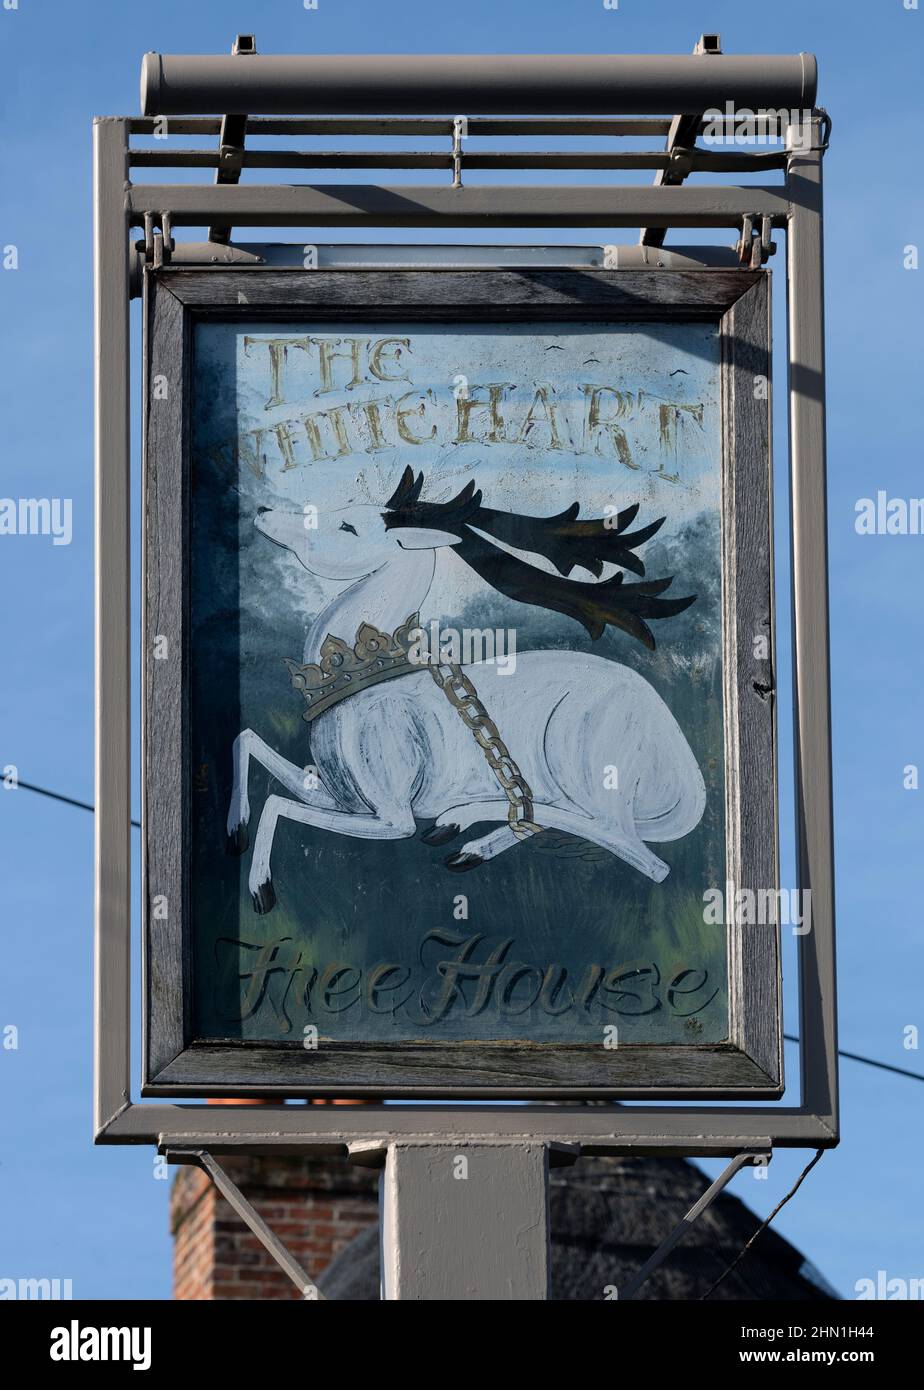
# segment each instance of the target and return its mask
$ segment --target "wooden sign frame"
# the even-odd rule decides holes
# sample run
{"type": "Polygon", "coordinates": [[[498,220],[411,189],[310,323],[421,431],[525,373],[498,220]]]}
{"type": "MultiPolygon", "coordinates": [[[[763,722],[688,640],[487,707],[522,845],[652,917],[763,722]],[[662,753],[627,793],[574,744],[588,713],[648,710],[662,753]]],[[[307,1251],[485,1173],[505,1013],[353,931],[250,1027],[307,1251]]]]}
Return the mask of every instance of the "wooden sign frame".
{"type": "Polygon", "coordinates": [[[432,1042],[425,1045],[330,1043],[308,1051],[298,1041],[271,1045],[193,1036],[189,944],[189,812],[191,771],[188,742],[189,520],[189,407],[194,325],[202,321],[299,320],[462,322],[713,322],[720,328],[722,393],[722,518],[727,884],[771,892],[778,884],[773,674],[772,543],[769,391],[754,388],[770,380],[769,273],[745,270],[494,270],[338,271],[197,269],[165,266],[145,270],[144,804],[145,1004],[144,1095],[155,1096],[229,1095],[519,1099],[607,1096],[640,1099],[774,1099],[783,1092],[778,925],[727,924],[730,1031],[721,1044],[603,1048],[600,1044],[432,1042]],[[153,658],[153,637],[166,638],[170,659],[153,658]]]}

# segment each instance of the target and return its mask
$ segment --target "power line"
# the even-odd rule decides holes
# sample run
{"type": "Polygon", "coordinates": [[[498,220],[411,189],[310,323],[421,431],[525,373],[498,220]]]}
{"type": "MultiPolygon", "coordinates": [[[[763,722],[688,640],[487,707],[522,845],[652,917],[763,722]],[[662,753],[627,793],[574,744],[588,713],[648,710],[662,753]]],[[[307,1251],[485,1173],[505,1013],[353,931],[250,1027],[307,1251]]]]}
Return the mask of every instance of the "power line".
{"type": "MultiPolygon", "coordinates": [[[[65,804],[79,808],[95,814],[95,807],[91,804],[31,783],[17,779],[10,789],[14,786],[18,789],[25,789],[65,804]]],[[[140,829],[140,821],[133,818],[130,822],[131,826],[140,829]]]]}
{"type": "MultiPolygon", "coordinates": [[[[919,1081],[924,1081],[924,1074],[890,1064],[842,1049],[838,1049],[838,1056],[878,1069],[919,1081]]],[[[17,780],[16,786],[36,793],[68,805],[82,809],[95,814],[95,807],[91,804],[25,781],[17,780]]],[[[788,1041],[799,1044],[800,1038],[796,1035],[784,1033],[784,1038],[788,1041]]],[[[140,821],[133,818],[130,822],[132,827],[140,829],[140,821]]]]}
{"type": "MultiPolygon", "coordinates": [[[[838,1056],[902,1076],[924,1081],[924,1074],[890,1064],[842,1049],[838,1049],[838,1056]]],[[[800,1042],[798,1035],[784,1034],[784,1038],[788,1041],[796,1043],[800,1042]]]]}
{"type": "Polygon", "coordinates": [[[795,1194],[808,1174],[819,1161],[824,1153],[824,1149],[818,1149],[813,1157],[803,1170],[790,1190],[775,1207],[750,1238],[739,1253],[701,1297],[700,1302],[708,1299],[714,1291],[735,1268],[760,1235],[769,1225],[777,1214],[795,1194]]]}

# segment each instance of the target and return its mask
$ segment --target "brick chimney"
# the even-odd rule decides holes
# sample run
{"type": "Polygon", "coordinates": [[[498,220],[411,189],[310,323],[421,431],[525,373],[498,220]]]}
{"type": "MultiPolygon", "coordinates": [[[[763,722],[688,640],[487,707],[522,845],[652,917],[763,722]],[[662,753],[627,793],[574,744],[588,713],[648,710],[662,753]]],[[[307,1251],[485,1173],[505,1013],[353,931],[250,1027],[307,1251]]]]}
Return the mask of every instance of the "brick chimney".
{"type": "MultiPolygon", "coordinates": [[[[349,1164],[345,1158],[315,1159],[269,1156],[221,1157],[222,1167],[312,1278],[318,1278],[338,1251],[378,1217],[378,1172],[349,1164]]],[[[170,1206],[171,1229],[174,1239],[174,1298],[178,1300],[272,1299],[299,1298],[297,1289],[221,1196],[202,1169],[181,1166],[174,1181],[170,1206]]]]}

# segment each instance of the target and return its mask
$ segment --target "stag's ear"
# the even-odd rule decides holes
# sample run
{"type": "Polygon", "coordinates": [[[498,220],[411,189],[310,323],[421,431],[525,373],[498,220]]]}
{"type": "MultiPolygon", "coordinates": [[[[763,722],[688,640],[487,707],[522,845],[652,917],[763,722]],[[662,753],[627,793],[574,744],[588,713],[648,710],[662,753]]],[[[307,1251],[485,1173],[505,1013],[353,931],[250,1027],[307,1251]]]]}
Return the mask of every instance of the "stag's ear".
{"type": "Polygon", "coordinates": [[[409,550],[431,549],[460,544],[461,537],[442,530],[424,527],[401,527],[395,529],[394,534],[399,545],[404,549],[409,550]]]}

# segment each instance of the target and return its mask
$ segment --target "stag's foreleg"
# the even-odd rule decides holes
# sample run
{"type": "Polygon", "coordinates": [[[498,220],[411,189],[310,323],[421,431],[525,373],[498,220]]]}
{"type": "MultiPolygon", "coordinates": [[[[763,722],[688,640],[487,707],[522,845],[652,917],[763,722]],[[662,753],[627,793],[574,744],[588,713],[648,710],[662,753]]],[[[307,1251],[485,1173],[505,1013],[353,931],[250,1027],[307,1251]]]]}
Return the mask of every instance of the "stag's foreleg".
{"type": "Polygon", "coordinates": [[[444,844],[474,824],[486,821],[503,821],[504,825],[489,834],[466,844],[459,850],[446,858],[445,865],[456,872],[476,867],[519,842],[508,822],[510,805],[506,799],[496,798],[489,800],[472,802],[449,808],[438,816],[434,825],[420,837],[427,843],[436,846],[444,844]]]}
{"type": "Polygon", "coordinates": [[[241,854],[247,849],[249,838],[248,827],[250,808],[248,791],[250,759],[254,759],[270,773],[292,795],[335,810],[337,804],[317,783],[317,778],[312,767],[300,767],[284,758],[250,729],[245,729],[234,741],[232,750],[233,776],[232,792],[227,821],[228,847],[230,853],[241,854]]]}
{"type": "MultiPolygon", "coordinates": [[[[544,828],[555,829],[589,840],[607,850],[656,882],[661,882],[669,872],[669,866],[650,851],[638,835],[634,821],[600,816],[590,816],[572,809],[536,803],[533,809],[533,821],[544,828]]],[[[508,823],[486,835],[466,843],[445,861],[447,867],[457,872],[474,868],[523,842],[514,833],[508,823]]],[[[484,812],[487,804],[481,804],[479,819],[490,819],[484,812]]],[[[506,807],[505,802],[496,804],[506,807]]],[[[455,813],[446,812],[447,817],[455,813]]]]}
{"type": "Polygon", "coordinates": [[[415,831],[415,822],[409,805],[405,808],[395,806],[369,814],[357,814],[329,808],[326,797],[322,802],[314,791],[302,803],[274,795],[267,797],[259,822],[250,869],[249,884],[255,912],[262,914],[270,911],[276,900],[271,877],[270,857],[278,820],[282,818],[352,837],[368,839],[398,839],[412,836],[415,831]]]}
{"type": "Polygon", "coordinates": [[[482,821],[506,821],[509,811],[509,803],[504,799],[497,798],[489,800],[472,802],[448,808],[438,816],[433,826],[421,833],[421,838],[427,845],[438,846],[445,844],[472,825],[482,821]]]}

